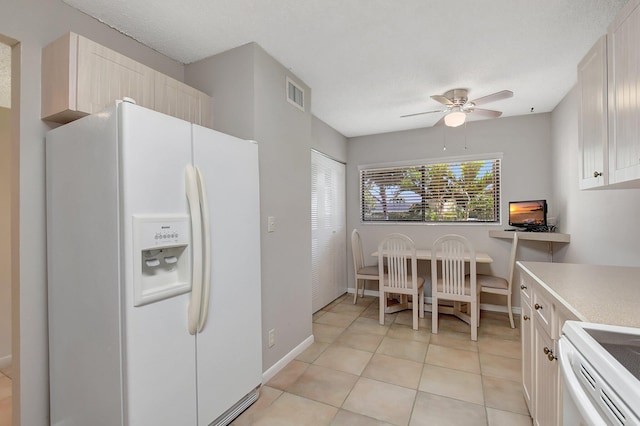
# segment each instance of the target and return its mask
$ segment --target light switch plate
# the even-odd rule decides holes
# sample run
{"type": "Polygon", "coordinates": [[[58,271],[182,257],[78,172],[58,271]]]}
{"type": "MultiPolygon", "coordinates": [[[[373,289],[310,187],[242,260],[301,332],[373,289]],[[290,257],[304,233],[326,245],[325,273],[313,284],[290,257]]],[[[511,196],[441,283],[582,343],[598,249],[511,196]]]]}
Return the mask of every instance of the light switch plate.
{"type": "Polygon", "coordinates": [[[275,217],[273,216],[269,216],[268,219],[268,232],[270,233],[275,231],[275,217]]]}

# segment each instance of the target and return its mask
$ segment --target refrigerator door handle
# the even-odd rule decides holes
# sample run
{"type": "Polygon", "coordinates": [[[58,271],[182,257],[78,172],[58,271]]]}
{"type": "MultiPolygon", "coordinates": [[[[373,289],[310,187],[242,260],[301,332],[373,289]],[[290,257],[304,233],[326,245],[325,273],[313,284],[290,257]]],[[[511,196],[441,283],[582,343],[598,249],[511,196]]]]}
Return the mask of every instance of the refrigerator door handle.
{"type": "Polygon", "coordinates": [[[209,307],[209,302],[211,286],[211,237],[209,211],[208,206],[208,202],[204,180],[200,169],[196,167],[196,173],[197,177],[200,203],[202,223],[202,230],[204,238],[204,243],[202,255],[202,259],[204,266],[203,270],[202,291],[202,298],[199,324],[198,327],[198,332],[202,331],[207,320],[209,307]]]}
{"type": "Polygon", "coordinates": [[[197,331],[201,308],[202,290],[202,262],[203,258],[202,253],[202,223],[196,171],[192,165],[187,165],[185,172],[185,189],[190,211],[191,221],[192,245],[192,274],[191,297],[188,309],[188,329],[190,334],[194,335],[197,331]]]}

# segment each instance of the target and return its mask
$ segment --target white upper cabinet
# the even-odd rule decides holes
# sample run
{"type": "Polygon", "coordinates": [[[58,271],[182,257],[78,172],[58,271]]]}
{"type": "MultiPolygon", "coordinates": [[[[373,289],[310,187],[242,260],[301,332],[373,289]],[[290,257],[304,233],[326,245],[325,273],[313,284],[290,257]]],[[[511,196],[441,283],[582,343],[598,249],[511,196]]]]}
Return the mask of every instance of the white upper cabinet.
{"type": "Polygon", "coordinates": [[[101,111],[111,105],[117,100],[127,97],[133,99],[139,105],[208,127],[212,126],[212,112],[211,99],[208,95],[75,33],[68,33],[46,46],[42,53],[42,119],[62,123],[72,121],[83,116],[101,111]]]}
{"type": "Polygon", "coordinates": [[[622,11],[609,27],[608,34],[608,84],[609,106],[609,178],[611,184],[631,184],[621,186],[640,186],[640,48],[640,0],[632,0],[624,7],[622,11]]]}
{"type": "Polygon", "coordinates": [[[606,36],[602,36],[578,65],[578,91],[580,112],[579,117],[579,179],[580,189],[585,189],[602,186],[608,184],[608,156],[607,133],[607,75],[606,36]]]}
{"type": "Polygon", "coordinates": [[[596,188],[629,188],[640,187],[640,51],[637,47],[640,43],[640,0],[630,0],[609,27],[607,35],[598,40],[578,66],[579,124],[579,184],[581,189],[596,188]]]}

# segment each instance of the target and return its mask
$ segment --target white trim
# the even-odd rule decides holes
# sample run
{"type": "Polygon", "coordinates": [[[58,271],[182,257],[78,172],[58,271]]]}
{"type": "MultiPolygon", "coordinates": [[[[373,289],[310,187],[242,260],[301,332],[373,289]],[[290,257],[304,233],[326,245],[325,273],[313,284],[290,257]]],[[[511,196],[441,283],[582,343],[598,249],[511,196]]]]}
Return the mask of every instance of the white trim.
{"type": "Polygon", "coordinates": [[[262,376],[262,383],[267,384],[269,380],[270,380],[287,365],[298,356],[314,343],[314,337],[315,336],[311,335],[272,366],[265,371],[262,376]]]}
{"type": "MultiPolygon", "coordinates": [[[[506,305],[484,304],[480,304],[480,309],[489,312],[496,312],[507,313],[508,311],[506,305]]],[[[427,296],[425,298],[425,312],[431,312],[432,298],[427,296]]],[[[375,297],[379,297],[379,292],[374,290],[365,290],[365,295],[375,297]]],[[[512,306],[512,313],[517,315],[521,315],[521,307],[516,306],[512,306]]],[[[350,294],[354,294],[354,288],[348,288],[347,291],[350,294]]]]}

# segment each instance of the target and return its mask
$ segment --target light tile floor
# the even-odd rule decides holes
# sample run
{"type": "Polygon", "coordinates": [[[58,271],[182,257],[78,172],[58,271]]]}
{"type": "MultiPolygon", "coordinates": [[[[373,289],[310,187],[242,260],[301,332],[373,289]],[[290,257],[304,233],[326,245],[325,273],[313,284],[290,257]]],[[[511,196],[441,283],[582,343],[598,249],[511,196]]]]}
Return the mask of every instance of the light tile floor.
{"type": "Polygon", "coordinates": [[[12,391],[11,368],[9,367],[0,369],[0,426],[12,426],[12,391]]]}
{"type": "Polygon", "coordinates": [[[384,327],[378,324],[378,299],[371,297],[359,298],[355,306],[351,295],[345,295],[313,315],[314,344],[289,364],[262,388],[260,399],[234,422],[235,426],[254,425],[300,426],[305,425],[461,425],[508,426],[531,425],[521,386],[520,329],[510,329],[507,315],[482,312],[478,342],[472,342],[468,325],[453,316],[440,315],[439,334],[432,336],[430,314],[421,319],[418,332],[411,329],[412,320],[410,310],[386,316],[384,327]]]}

